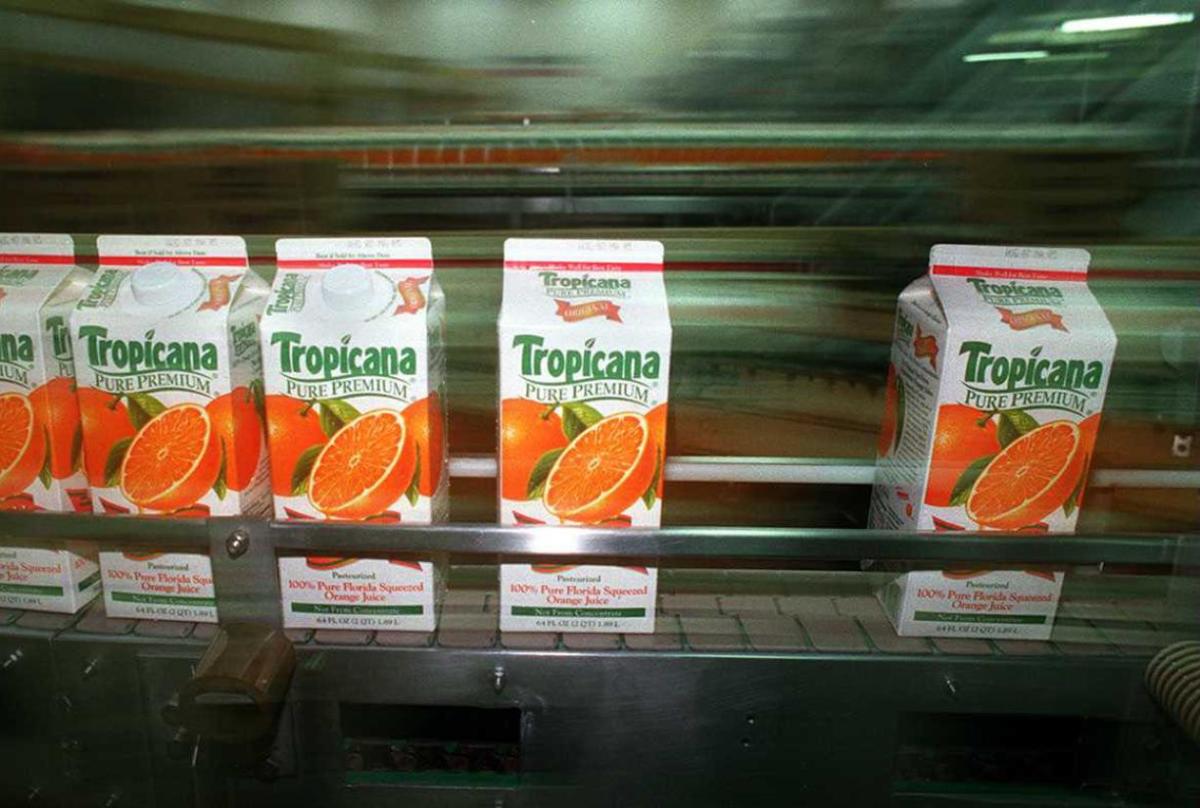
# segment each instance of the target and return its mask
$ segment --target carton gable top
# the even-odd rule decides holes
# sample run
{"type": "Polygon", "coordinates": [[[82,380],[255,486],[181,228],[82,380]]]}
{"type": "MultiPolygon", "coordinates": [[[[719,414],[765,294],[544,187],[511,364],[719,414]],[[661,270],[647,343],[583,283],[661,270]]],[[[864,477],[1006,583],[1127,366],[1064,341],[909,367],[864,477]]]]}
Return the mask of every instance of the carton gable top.
{"type": "Polygon", "coordinates": [[[1090,256],[1086,250],[1071,248],[1008,247],[942,244],[933,246],[930,255],[929,280],[951,330],[1006,333],[1045,326],[1055,331],[1107,337],[1115,341],[1113,330],[1104,312],[1087,285],[1087,275],[1090,256]]]}
{"type": "Polygon", "coordinates": [[[341,323],[374,322],[399,327],[422,324],[436,285],[431,243],[427,238],[332,238],[328,239],[281,239],[276,242],[277,270],[264,314],[265,319],[280,323],[291,323],[316,317],[341,323]],[[364,293],[372,299],[374,305],[346,313],[330,308],[324,301],[321,285],[323,272],[345,266],[359,267],[370,272],[371,288],[364,293]]]}
{"type": "Polygon", "coordinates": [[[500,317],[500,326],[570,327],[578,323],[614,329],[628,327],[637,330],[670,331],[670,322],[663,275],[663,247],[660,242],[550,239],[507,239],[504,246],[503,298],[500,317]]]}
{"type": "Polygon", "coordinates": [[[0,234],[0,316],[5,319],[16,308],[34,310],[41,308],[75,269],[74,245],[71,236],[63,234],[15,234],[0,234]]]}
{"type": "Polygon", "coordinates": [[[98,236],[97,243],[99,268],[88,291],[80,301],[74,316],[86,321],[91,313],[109,309],[144,312],[148,319],[164,320],[179,315],[204,319],[224,319],[235,306],[249,270],[244,239],[234,236],[98,236]],[[183,304],[156,305],[139,302],[134,294],[130,280],[136,270],[151,264],[172,265],[189,281],[190,291],[183,304]]]}

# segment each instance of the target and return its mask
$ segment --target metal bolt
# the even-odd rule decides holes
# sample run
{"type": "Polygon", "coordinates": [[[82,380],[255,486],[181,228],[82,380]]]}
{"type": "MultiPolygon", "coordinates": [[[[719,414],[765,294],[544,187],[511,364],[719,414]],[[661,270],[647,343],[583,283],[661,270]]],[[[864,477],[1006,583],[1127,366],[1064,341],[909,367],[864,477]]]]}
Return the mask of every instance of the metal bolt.
{"type": "Polygon", "coordinates": [[[20,661],[24,655],[22,649],[16,649],[6,658],[0,663],[0,670],[8,670],[20,661]]]}
{"type": "Polygon", "coordinates": [[[235,559],[243,555],[249,549],[250,539],[249,533],[243,529],[237,529],[227,538],[226,545],[227,552],[230,558],[235,559]]]}
{"type": "Polygon", "coordinates": [[[956,681],[949,675],[945,675],[944,681],[947,691],[951,697],[956,697],[958,693],[958,689],[956,681]]]}
{"type": "Polygon", "coordinates": [[[41,788],[38,786],[32,786],[27,793],[27,801],[31,803],[36,803],[41,801],[41,788]]]}
{"type": "Polygon", "coordinates": [[[64,714],[69,713],[73,710],[73,701],[67,694],[61,694],[58,699],[58,703],[61,710],[64,714]]]}
{"type": "Polygon", "coordinates": [[[104,808],[114,808],[120,803],[120,795],[117,791],[110,794],[103,804],[104,808]]]}
{"type": "Polygon", "coordinates": [[[87,679],[94,675],[100,663],[99,658],[92,658],[84,666],[81,672],[82,679],[87,679]]]}
{"type": "Polygon", "coordinates": [[[502,666],[496,666],[492,672],[492,683],[494,691],[498,693],[502,691],[505,685],[505,672],[502,666]]]}

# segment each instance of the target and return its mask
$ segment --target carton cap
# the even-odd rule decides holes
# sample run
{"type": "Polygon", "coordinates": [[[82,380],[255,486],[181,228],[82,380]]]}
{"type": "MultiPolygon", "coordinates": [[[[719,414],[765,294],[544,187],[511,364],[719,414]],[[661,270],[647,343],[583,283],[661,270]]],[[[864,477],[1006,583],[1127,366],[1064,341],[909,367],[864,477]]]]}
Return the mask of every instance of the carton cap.
{"type": "Polygon", "coordinates": [[[371,302],[373,286],[372,274],[359,264],[338,264],[326,272],[321,276],[321,291],[323,300],[328,307],[337,311],[350,311],[361,308],[371,302]]]}
{"type": "Polygon", "coordinates": [[[183,271],[174,263],[167,261],[154,261],[138,268],[132,274],[130,284],[135,299],[140,305],[155,306],[165,306],[187,303],[197,292],[196,283],[199,279],[183,271]]]}

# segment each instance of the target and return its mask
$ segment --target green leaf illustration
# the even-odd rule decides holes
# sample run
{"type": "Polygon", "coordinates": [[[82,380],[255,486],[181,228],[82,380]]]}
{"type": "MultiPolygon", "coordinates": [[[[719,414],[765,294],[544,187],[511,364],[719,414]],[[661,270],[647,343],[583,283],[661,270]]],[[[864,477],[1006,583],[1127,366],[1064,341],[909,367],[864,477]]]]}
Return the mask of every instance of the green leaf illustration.
{"type": "Polygon", "coordinates": [[[49,489],[53,481],[51,466],[51,447],[50,438],[48,430],[44,428],[45,441],[44,442],[44,460],[38,475],[38,478],[46,489],[49,489]]]}
{"type": "Polygon", "coordinates": [[[649,509],[653,507],[655,503],[657,495],[657,488],[661,477],[663,465],[663,454],[660,448],[656,454],[656,465],[654,474],[650,483],[647,489],[643,494],[641,498],[646,508],[649,509]]]}
{"type": "Polygon", "coordinates": [[[112,487],[118,486],[120,482],[120,471],[126,454],[132,441],[132,437],[126,437],[114,443],[105,462],[104,471],[105,487],[112,487]]]}
{"type": "Polygon", "coordinates": [[[1063,505],[1064,514],[1070,518],[1078,506],[1078,500],[1083,490],[1085,482],[1086,474],[1080,476],[1080,478],[1076,486],[1063,505]]]}
{"type": "Polygon", "coordinates": [[[310,475],[314,464],[324,444],[315,444],[304,451],[298,458],[291,477],[291,496],[299,496],[307,493],[310,475]]]}
{"type": "Polygon", "coordinates": [[[166,406],[153,396],[142,393],[132,393],[127,395],[129,416],[136,430],[140,430],[151,420],[165,410],[166,406]]]}
{"type": "Polygon", "coordinates": [[[893,450],[900,445],[905,424],[906,408],[906,396],[904,383],[902,378],[897,374],[895,379],[897,394],[896,428],[891,449],[893,450]]]}
{"type": "Polygon", "coordinates": [[[967,467],[960,476],[951,493],[950,506],[956,506],[964,505],[969,497],[974,484],[987,466],[994,459],[995,455],[987,455],[976,460],[967,467]]]}
{"type": "Polygon", "coordinates": [[[83,462],[82,449],[82,428],[81,424],[77,424],[72,437],[71,452],[71,468],[72,472],[79,471],[82,467],[83,462]]]}
{"type": "Polygon", "coordinates": [[[344,426],[359,417],[360,413],[355,407],[344,401],[337,399],[321,399],[320,404],[320,424],[327,437],[332,437],[344,426]]]}
{"type": "Polygon", "coordinates": [[[997,437],[1002,447],[1006,447],[1018,438],[1038,427],[1038,423],[1034,418],[1024,411],[1019,409],[1001,411],[998,416],[998,422],[997,437]]]}
{"type": "Polygon", "coordinates": [[[213,489],[219,499],[223,500],[228,490],[227,483],[227,454],[224,439],[219,442],[221,456],[219,468],[217,476],[213,486],[213,489]]]}
{"type": "Polygon", "coordinates": [[[564,450],[560,448],[548,451],[541,456],[535,464],[530,474],[530,478],[527,484],[526,493],[526,499],[539,499],[543,494],[546,480],[555,463],[564,450]]]}
{"type": "Polygon", "coordinates": [[[260,419],[264,424],[266,423],[265,402],[265,395],[262,381],[258,379],[253,379],[249,385],[250,392],[256,410],[260,419]]]}
{"type": "Polygon", "coordinates": [[[411,505],[416,507],[420,494],[419,485],[421,470],[421,456],[420,447],[417,445],[417,451],[413,474],[405,495],[411,505]]]}
{"type": "Polygon", "coordinates": [[[563,431],[568,440],[573,440],[586,429],[604,418],[601,413],[586,403],[578,402],[569,402],[562,404],[563,415],[562,420],[563,431]]]}

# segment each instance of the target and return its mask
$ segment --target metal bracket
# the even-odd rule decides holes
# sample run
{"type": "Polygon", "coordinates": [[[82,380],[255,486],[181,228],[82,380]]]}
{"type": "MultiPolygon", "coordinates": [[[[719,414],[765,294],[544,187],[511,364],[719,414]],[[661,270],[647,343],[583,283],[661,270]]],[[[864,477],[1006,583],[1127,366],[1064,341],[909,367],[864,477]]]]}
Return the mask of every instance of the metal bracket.
{"type": "Polygon", "coordinates": [[[218,602],[218,616],[222,623],[238,621],[258,622],[277,627],[282,625],[277,558],[271,535],[270,523],[259,520],[232,518],[212,518],[208,520],[209,548],[218,602]]]}

